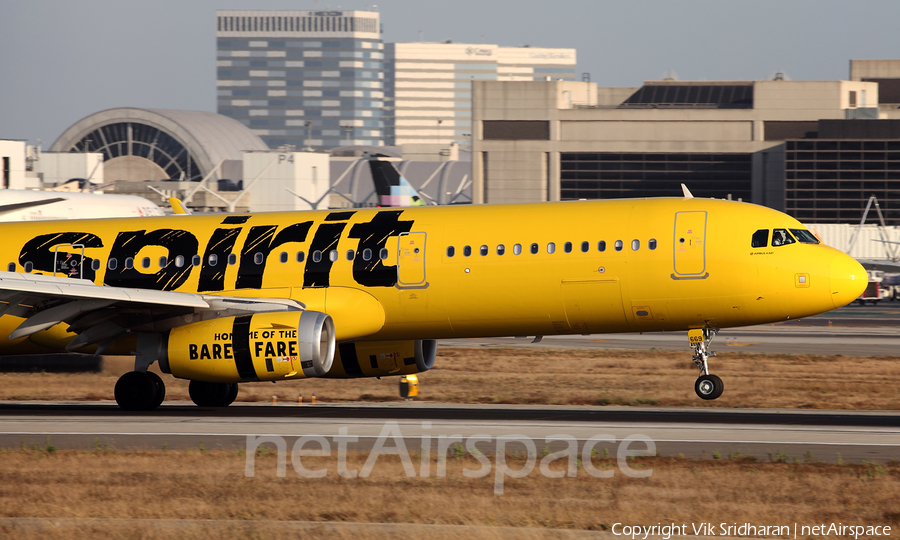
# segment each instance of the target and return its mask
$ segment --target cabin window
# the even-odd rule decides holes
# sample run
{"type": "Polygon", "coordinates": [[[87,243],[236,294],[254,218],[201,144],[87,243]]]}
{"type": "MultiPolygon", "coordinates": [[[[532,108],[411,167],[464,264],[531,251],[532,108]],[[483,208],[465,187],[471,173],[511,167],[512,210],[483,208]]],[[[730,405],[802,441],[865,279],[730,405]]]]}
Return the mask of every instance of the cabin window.
{"type": "Polygon", "coordinates": [[[767,247],[768,243],[768,229],[757,230],[752,236],[751,243],[751,248],[762,248],[767,247]]]}
{"type": "Polygon", "coordinates": [[[622,240],[616,240],[614,244],[615,249],[616,251],[620,251],[623,249],[623,245],[624,245],[622,240]]]}
{"type": "Polygon", "coordinates": [[[26,273],[31,273],[33,269],[33,264],[31,261],[27,261],[24,265],[24,269],[26,273]]]}
{"type": "Polygon", "coordinates": [[[606,249],[606,242],[604,241],[599,241],[598,244],[598,251],[600,252],[604,252],[606,249]]]}
{"type": "Polygon", "coordinates": [[[650,239],[648,243],[648,248],[651,250],[655,250],[657,246],[657,240],[655,239],[650,239]]]}
{"type": "Polygon", "coordinates": [[[218,256],[215,254],[210,254],[208,257],[208,262],[209,266],[216,266],[218,262],[218,256]]]}
{"type": "Polygon", "coordinates": [[[256,265],[262,265],[264,261],[265,257],[264,256],[261,252],[256,252],[254,255],[253,260],[256,265]]]}
{"type": "Polygon", "coordinates": [[[522,248],[521,244],[518,243],[513,246],[513,253],[516,255],[520,255],[522,252],[522,248]]]}
{"type": "Polygon", "coordinates": [[[346,253],[347,260],[349,261],[353,261],[355,257],[355,251],[353,250],[348,250],[346,253]]]}
{"type": "Polygon", "coordinates": [[[296,255],[296,260],[298,263],[302,263],[305,259],[305,253],[302,251],[298,251],[296,255]]]}
{"type": "Polygon", "coordinates": [[[819,240],[809,231],[804,229],[789,229],[793,235],[800,243],[811,244],[820,244],[819,240]]]}
{"type": "Polygon", "coordinates": [[[379,255],[381,260],[387,260],[389,253],[387,249],[383,247],[380,251],[379,255]]]}
{"type": "Polygon", "coordinates": [[[539,250],[539,245],[536,243],[532,243],[530,247],[530,250],[531,254],[537,254],[539,250]]]}
{"type": "Polygon", "coordinates": [[[452,258],[454,256],[455,252],[455,248],[452,246],[448,246],[447,249],[446,253],[448,258],[452,258]]]}
{"type": "Polygon", "coordinates": [[[279,259],[281,263],[287,263],[289,258],[287,252],[281,252],[279,256],[279,259]]]}
{"type": "Polygon", "coordinates": [[[133,269],[134,263],[133,258],[130,257],[125,259],[125,269],[129,270],[133,269]]]}
{"type": "Polygon", "coordinates": [[[108,262],[108,269],[113,271],[116,270],[117,266],[117,259],[115,258],[111,258],[108,262]]]}
{"type": "MultiPolygon", "coordinates": [[[[202,258],[198,255],[194,255],[192,258],[192,264],[195,268],[196,267],[200,266],[202,262],[202,258]]],[[[262,254],[257,254],[261,256],[259,257],[262,258],[262,254]]]]}
{"type": "Polygon", "coordinates": [[[566,242],[564,245],[564,249],[565,253],[571,253],[573,248],[573,244],[570,242],[566,242]]]}
{"type": "Polygon", "coordinates": [[[488,254],[489,250],[488,246],[486,245],[482,245],[480,248],[480,254],[481,256],[485,256],[488,254]]]}
{"type": "Polygon", "coordinates": [[[589,242],[585,241],[584,240],[581,244],[581,251],[585,253],[589,251],[590,247],[590,246],[589,242]]]}
{"type": "Polygon", "coordinates": [[[334,262],[335,262],[339,259],[339,254],[337,250],[331,250],[329,253],[329,261],[334,262]]]}
{"type": "MultiPolygon", "coordinates": [[[[15,272],[16,268],[16,263],[12,262],[11,261],[8,265],[8,272],[15,272]]],[[[94,261],[97,262],[99,261],[94,261]]]]}
{"type": "Polygon", "coordinates": [[[640,249],[640,242],[638,239],[634,239],[631,243],[631,250],[636,251],[640,249]]]}
{"type": "Polygon", "coordinates": [[[158,261],[159,265],[160,268],[164,268],[167,265],[168,261],[167,257],[165,256],[161,256],[158,261]]]}
{"type": "MultiPolygon", "coordinates": [[[[98,259],[94,259],[91,264],[91,268],[95,271],[99,271],[102,265],[101,261],[98,259]]],[[[14,271],[15,269],[15,264],[10,262],[11,266],[11,270],[9,271],[14,271]]]]}
{"type": "Polygon", "coordinates": [[[788,233],[786,229],[774,229],[772,237],[772,246],[778,246],[790,244],[795,243],[794,238],[788,233]]]}
{"type": "Polygon", "coordinates": [[[151,263],[151,261],[150,257],[146,257],[142,258],[141,266],[146,269],[150,267],[151,263]]]}
{"type": "Polygon", "coordinates": [[[501,256],[505,254],[505,245],[501,244],[499,244],[496,249],[497,255],[501,256]]]}
{"type": "Polygon", "coordinates": [[[556,248],[555,243],[551,242],[547,244],[547,250],[548,254],[552,254],[554,253],[556,248]]]}
{"type": "Polygon", "coordinates": [[[463,249],[463,254],[465,257],[469,257],[470,256],[472,251],[470,246],[465,246],[463,249]]]}
{"type": "Polygon", "coordinates": [[[178,269],[179,268],[183,267],[185,263],[185,259],[182,255],[178,255],[175,259],[175,265],[178,269]]]}
{"type": "Polygon", "coordinates": [[[322,259],[322,255],[321,251],[317,250],[315,250],[312,254],[311,258],[314,263],[320,263],[322,259]]]}
{"type": "Polygon", "coordinates": [[[237,261],[237,256],[234,254],[229,254],[228,259],[228,265],[235,265],[237,261]]]}
{"type": "Polygon", "coordinates": [[[367,248],[363,250],[362,257],[364,261],[370,261],[372,258],[372,250],[369,248],[367,248]]]}

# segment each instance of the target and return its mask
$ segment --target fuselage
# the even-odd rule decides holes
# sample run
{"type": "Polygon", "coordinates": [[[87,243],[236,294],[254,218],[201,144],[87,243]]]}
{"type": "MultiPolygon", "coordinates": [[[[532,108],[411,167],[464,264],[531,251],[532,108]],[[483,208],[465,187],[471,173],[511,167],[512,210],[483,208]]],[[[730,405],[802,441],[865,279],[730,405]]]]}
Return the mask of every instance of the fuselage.
{"type": "MultiPolygon", "coordinates": [[[[106,285],[220,295],[295,299],[329,313],[329,302],[360,302],[359,318],[369,317],[373,304],[383,310],[383,323],[355,339],[384,340],[678,330],[743,326],[811,316],[851,302],[866,285],[865,270],[849,256],[797,234],[807,229],[788,215],[756,205],[722,200],[661,198],[526,204],[454,206],[88,220],[3,224],[0,267],[13,271],[62,275],[106,285]],[[795,241],[773,246],[778,231],[784,231],[795,241]],[[762,230],[768,231],[764,247],[757,246],[762,230]]],[[[23,352],[31,343],[47,346],[57,342],[64,325],[24,340],[0,342],[0,352],[23,352]]],[[[8,334],[22,319],[0,316],[0,333],[8,334]]],[[[355,324],[351,310],[345,305],[336,326],[355,324]]]]}

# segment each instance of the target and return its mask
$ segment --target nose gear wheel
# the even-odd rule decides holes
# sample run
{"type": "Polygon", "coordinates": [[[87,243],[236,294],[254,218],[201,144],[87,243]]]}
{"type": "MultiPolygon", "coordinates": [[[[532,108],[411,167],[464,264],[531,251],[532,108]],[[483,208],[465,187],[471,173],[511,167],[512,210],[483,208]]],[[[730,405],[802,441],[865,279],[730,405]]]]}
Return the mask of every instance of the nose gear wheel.
{"type": "Polygon", "coordinates": [[[709,374],[708,361],[710,357],[715,357],[716,353],[709,350],[709,346],[712,340],[718,332],[719,329],[711,328],[689,330],[689,339],[692,349],[694,350],[693,361],[700,371],[700,376],[695,383],[695,392],[701,399],[708,400],[716,399],[721,396],[724,390],[724,383],[718,376],[709,374]]]}

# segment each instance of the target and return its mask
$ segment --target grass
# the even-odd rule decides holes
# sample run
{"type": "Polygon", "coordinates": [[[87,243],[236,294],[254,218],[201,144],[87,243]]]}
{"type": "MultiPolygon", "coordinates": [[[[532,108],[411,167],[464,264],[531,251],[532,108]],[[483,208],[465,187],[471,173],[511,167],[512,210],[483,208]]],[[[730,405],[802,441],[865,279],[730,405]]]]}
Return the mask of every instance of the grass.
{"type": "MultiPolygon", "coordinates": [[[[536,533],[558,530],[608,531],[614,523],[654,525],[660,522],[691,523],[817,524],[835,522],[900,526],[900,468],[897,463],[845,465],[826,464],[810,460],[802,463],[762,462],[736,455],[713,461],[646,457],[629,462],[633,468],[653,468],[650,478],[629,478],[617,470],[612,478],[589,477],[580,466],[576,477],[546,478],[536,470],[522,479],[507,478],[504,496],[493,495],[493,474],[483,478],[465,478],[463,468],[478,469],[481,464],[471,456],[447,456],[447,477],[407,478],[396,456],[381,456],[369,478],[343,479],[336,474],[336,455],[303,459],[307,468],[328,468],[328,476],[314,480],[294,473],[289,460],[286,477],[276,477],[274,452],[256,456],[256,476],[244,477],[245,457],[240,452],[185,450],[150,450],[121,452],[110,449],[48,451],[44,446],[33,448],[0,450],[0,518],[125,519],[112,522],[61,522],[55,525],[51,537],[87,538],[101,528],[103,538],[198,537],[212,533],[215,538],[292,538],[298,535],[276,525],[284,521],[475,526],[478,530],[431,529],[428,538],[499,538],[498,526],[536,533]],[[158,520],[223,520],[172,523],[158,520]],[[260,526],[245,527],[247,521],[260,522],[260,526]]],[[[378,529],[341,529],[317,536],[365,538],[388,538],[378,529]]],[[[0,519],[0,537],[39,538],[41,534],[0,519]]],[[[347,464],[352,470],[361,468],[367,455],[350,452],[347,464]]],[[[615,458],[594,457],[597,468],[612,467],[615,458]]],[[[508,457],[510,468],[520,468],[524,460],[508,457]]]]}
{"type": "MultiPolygon", "coordinates": [[[[854,357],[723,352],[711,361],[713,371],[725,380],[725,392],[720,399],[708,403],[697,398],[692,388],[697,375],[688,351],[557,350],[510,348],[439,348],[435,369],[420,376],[420,400],[463,403],[727,407],[876,410],[900,410],[900,363],[897,358],[881,357],[863,359],[854,357]]],[[[131,369],[132,359],[125,357],[107,357],[101,373],[63,374],[39,373],[28,374],[16,373],[0,374],[0,400],[111,400],[117,376],[131,369]]],[[[315,391],[318,402],[398,401],[397,376],[378,379],[329,380],[325,379],[243,384],[237,401],[270,402],[272,394],[278,395],[279,403],[297,403],[297,393],[302,393],[307,404],[315,391]]],[[[167,387],[167,399],[188,400],[187,383],[163,374],[167,387]]]]}

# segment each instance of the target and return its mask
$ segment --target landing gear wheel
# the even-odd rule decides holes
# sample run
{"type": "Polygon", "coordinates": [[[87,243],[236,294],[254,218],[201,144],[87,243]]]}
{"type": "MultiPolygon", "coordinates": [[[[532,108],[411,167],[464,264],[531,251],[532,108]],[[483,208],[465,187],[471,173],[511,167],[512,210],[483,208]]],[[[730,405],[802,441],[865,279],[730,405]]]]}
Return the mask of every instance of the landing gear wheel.
{"type": "Polygon", "coordinates": [[[147,372],[132,371],[121,376],[115,385],[115,399],[122,410],[134,411],[151,410],[157,407],[159,403],[157,400],[160,393],[164,396],[164,391],[159,393],[155,380],[150,377],[147,372]]]}
{"type": "Polygon", "coordinates": [[[234,402],[239,392],[239,387],[238,383],[229,383],[230,388],[227,396],[225,400],[221,406],[228,406],[234,402]]]}
{"type": "Polygon", "coordinates": [[[203,407],[225,407],[231,404],[238,394],[238,383],[214,383],[199,381],[191,381],[189,385],[189,394],[193,402],[197,405],[203,407]]]}
{"type": "Polygon", "coordinates": [[[163,381],[160,376],[153,372],[147,371],[146,375],[154,382],[156,390],[156,397],[150,409],[155,409],[159,407],[165,399],[166,393],[165,385],[163,381]]]}
{"type": "Polygon", "coordinates": [[[695,381],[695,391],[698,396],[705,400],[714,400],[721,396],[724,390],[724,383],[717,375],[702,375],[695,381]]]}

